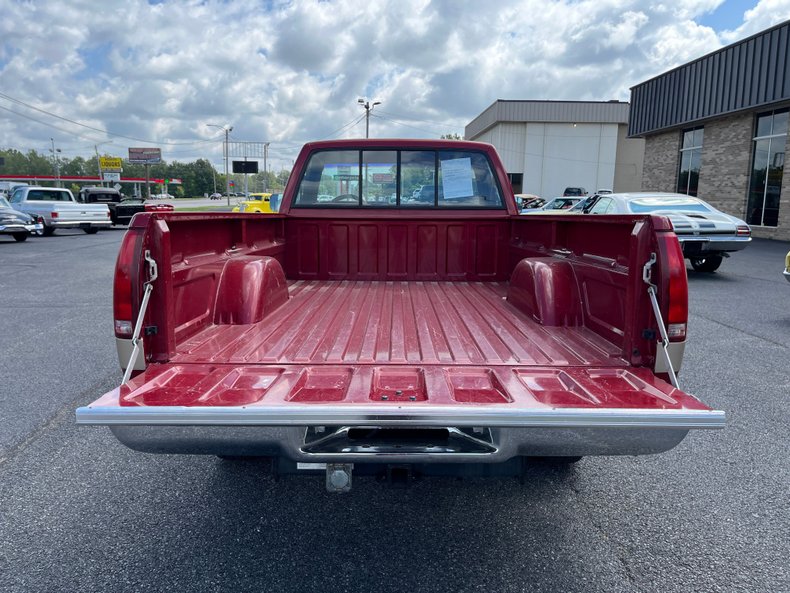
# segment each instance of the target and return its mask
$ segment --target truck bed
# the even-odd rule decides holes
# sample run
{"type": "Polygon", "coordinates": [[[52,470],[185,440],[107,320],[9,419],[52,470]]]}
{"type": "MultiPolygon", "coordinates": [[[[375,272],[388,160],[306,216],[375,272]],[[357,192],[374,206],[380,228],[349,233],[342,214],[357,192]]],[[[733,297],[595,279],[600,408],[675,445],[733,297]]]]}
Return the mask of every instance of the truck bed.
{"type": "Polygon", "coordinates": [[[204,363],[324,365],[344,364],[512,366],[627,366],[617,347],[585,327],[547,327],[540,325],[505,300],[507,282],[454,282],[294,281],[289,286],[290,300],[258,323],[250,325],[211,325],[179,345],[172,363],[204,363]]]}

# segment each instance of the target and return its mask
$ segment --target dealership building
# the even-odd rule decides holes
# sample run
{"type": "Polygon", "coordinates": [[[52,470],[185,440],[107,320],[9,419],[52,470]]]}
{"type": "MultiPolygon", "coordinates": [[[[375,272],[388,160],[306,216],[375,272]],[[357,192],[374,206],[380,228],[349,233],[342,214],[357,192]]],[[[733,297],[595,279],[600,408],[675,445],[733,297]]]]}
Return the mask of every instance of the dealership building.
{"type": "Polygon", "coordinates": [[[465,139],[494,144],[509,175],[515,193],[528,193],[546,197],[561,196],[565,187],[584,187],[590,192],[603,188],[618,191],[638,191],[641,185],[644,139],[628,137],[629,104],[624,102],[497,100],[465,127],[465,139]]]}
{"type": "Polygon", "coordinates": [[[634,139],[645,139],[645,148],[641,190],[674,191],[696,195],[724,211],[744,219],[751,224],[754,236],[790,240],[790,174],[784,175],[785,156],[790,142],[788,131],[788,109],[790,105],[790,21],[776,26],[655,77],[632,88],[628,136],[634,139]]]}

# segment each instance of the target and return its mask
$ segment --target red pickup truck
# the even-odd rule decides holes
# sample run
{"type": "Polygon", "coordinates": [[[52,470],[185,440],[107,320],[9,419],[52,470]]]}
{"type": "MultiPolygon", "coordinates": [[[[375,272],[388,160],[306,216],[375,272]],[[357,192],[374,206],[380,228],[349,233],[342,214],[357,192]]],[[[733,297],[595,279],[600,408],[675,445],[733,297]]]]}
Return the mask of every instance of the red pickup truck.
{"type": "Polygon", "coordinates": [[[284,193],[279,215],[144,213],[135,216],[121,245],[114,282],[114,324],[125,382],[77,413],[77,423],[107,425],[126,446],[144,452],[272,457],[279,472],[321,471],[330,490],[348,491],[353,474],[382,472],[396,480],[419,474],[496,475],[520,473],[529,459],[542,458],[566,464],[588,455],[661,453],[677,445],[692,428],[723,428],[725,416],[677,388],[676,376],[686,337],[688,287],[683,253],[668,221],[661,216],[520,216],[503,166],[491,145],[458,141],[396,140],[348,140],[310,143],[303,148],[284,193]]]}

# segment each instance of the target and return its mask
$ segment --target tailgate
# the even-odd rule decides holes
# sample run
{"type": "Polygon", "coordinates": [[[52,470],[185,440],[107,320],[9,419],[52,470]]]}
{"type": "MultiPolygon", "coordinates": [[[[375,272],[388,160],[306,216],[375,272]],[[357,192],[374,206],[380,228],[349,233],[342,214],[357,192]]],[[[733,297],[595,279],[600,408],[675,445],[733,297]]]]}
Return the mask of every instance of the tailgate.
{"type": "Polygon", "coordinates": [[[644,368],[500,366],[496,367],[369,365],[312,366],[282,365],[213,365],[168,363],[150,365],[143,373],[76,412],[78,424],[116,425],[219,426],[340,426],[503,427],[552,427],[671,428],[676,429],[723,428],[726,414],[711,409],[692,396],[669,385],[644,368]]]}
{"type": "Polygon", "coordinates": [[[78,205],[72,206],[66,208],[59,206],[53,210],[58,211],[58,220],[62,221],[77,222],[107,222],[109,219],[107,206],[103,205],[98,206],[97,205],[78,205]]]}

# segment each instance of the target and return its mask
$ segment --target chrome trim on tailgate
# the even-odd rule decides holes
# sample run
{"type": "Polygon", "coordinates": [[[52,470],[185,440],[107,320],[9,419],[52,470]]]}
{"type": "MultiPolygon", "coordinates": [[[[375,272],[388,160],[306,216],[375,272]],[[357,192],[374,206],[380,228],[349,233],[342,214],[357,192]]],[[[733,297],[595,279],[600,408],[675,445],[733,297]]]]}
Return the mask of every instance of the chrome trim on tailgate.
{"type": "Polygon", "coordinates": [[[472,409],[455,406],[428,407],[424,406],[399,406],[388,409],[382,407],[356,406],[288,405],[290,406],[216,407],[189,407],[169,406],[147,407],[82,407],[76,410],[77,424],[108,425],[254,426],[292,426],[329,425],[365,426],[373,424],[380,426],[396,426],[445,427],[449,426],[522,427],[606,427],[681,428],[685,429],[700,428],[719,429],[725,426],[726,419],[724,411],[684,410],[595,409],[591,410],[567,409],[487,409],[476,406],[472,409]]]}

